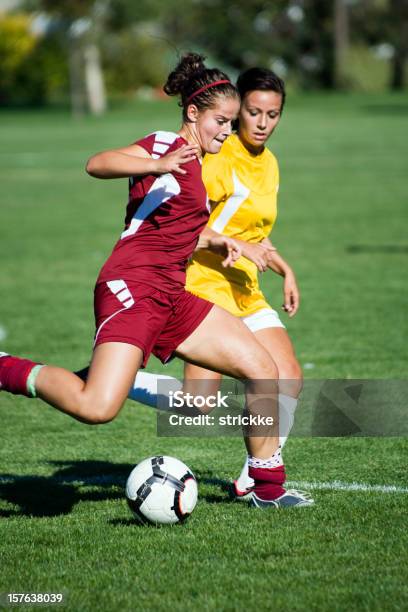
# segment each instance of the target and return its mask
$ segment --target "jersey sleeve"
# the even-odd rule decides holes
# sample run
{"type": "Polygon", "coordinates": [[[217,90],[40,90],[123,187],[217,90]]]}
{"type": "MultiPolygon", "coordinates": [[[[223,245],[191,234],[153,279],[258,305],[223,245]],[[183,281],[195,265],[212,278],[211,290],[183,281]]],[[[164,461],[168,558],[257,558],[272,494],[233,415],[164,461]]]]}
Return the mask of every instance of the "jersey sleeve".
{"type": "Polygon", "coordinates": [[[151,134],[147,136],[146,136],[141,139],[137,140],[134,144],[139,146],[146,150],[146,152],[150,155],[152,155],[154,143],[155,141],[155,134],[151,134]]]}
{"type": "Polygon", "coordinates": [[[157,159],[178,148],[185,142],[176,132],[157,131],[133,143],[145,149],[150,154],[153,159],[157,159]]]}
{"type": "Polygon", "coordinates": [[[203,164],[202,175],[205,187],[208,195],[208,199],[213,202],[218,203],[226,201],[233,194],[233,186],[232,169],[230,161],[225,156],[217,154],[208,154],[204,157],[203,164]]]}

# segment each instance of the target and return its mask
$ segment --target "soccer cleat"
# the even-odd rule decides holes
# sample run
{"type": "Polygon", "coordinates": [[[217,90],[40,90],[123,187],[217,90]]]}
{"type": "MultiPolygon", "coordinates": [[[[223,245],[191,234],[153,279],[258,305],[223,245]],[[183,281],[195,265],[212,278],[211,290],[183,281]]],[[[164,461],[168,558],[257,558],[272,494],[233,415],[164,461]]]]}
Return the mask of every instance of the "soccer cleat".
{"type": "Polygon", "coordinates": [[[296,490],[288,490],[282,495],[274,500],[263,500],[257,497],[255,493],[251,495],[250,506],[262,509],[275,508],[284,508],[306,506],[310,506],[314,504],[314,500],[307,492],[296,490]]]}
{"type": "Polygon", "coordinates": [[[229,493],[232,500],[237,501],[249,501],[252,497],[253,491],[253,487],[248,487],[241,491],[238,487],[238,481],[234,480],[230,485],[229,493]]]}

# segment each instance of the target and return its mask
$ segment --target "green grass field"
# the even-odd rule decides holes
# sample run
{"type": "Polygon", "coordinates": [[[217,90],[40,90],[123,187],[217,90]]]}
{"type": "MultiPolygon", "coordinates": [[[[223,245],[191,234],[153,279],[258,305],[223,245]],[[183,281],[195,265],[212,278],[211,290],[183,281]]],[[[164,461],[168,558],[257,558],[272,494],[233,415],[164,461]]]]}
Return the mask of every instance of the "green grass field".
{"type": "MultiPolygon", "coordinates": [[[[89,428],[38,402],[0,394],[1,433],[0,506],[0,592],[64,592],[67,610],[262,610],[404,610],[408,609],[406,513],[408,479],[406,473],[407,441],[403,438],[291,438],[284,450],[290,481],[397,486],[393,493],[376,490],[312,489],[317,506],[295,511],[262,513],[228,501],[225,484],[240,470],[244,449],[240,439],[157,438],[155,411],[129,402],[112,424],[89,428]],[[145,457],[162,452],[186,461],[199,479],[199,504],[187,525],[168,528],[146,528],[133,522],[123,497],[123,485],[132,466],[145,457]]],[[[272,240],[297,270],[302,294],[301,311],[288,327],[307,378],[407,379],[407,171],[408,149],[406,134],[408,103],[403,96],[307,96],[290,99],[281,123],[270,144],[281,165],[280,211],[272,240]]],[[[97,150],[123,145],[152,130],[178,128],[178,112],[175,105],[161,102],[114,108],[105,118],[76,122],[62,112],[1,112],[0,170],[1,184],[0,231],[0,349],[75,369],[88,363],[93,337],[93,285],[99,269],[121,231],[127,181],[96,181],[86,176],[83,167],[88,156],[97,150]]],[[[271,275],[262,282],[272,305],[281,306],[280,279],[271,275]]],[[[181,363],[174,360],[165,372],[180,376],[181,363]]],[[[148,370],[163,371],[161,364],[152,358],[148,370]]]]}

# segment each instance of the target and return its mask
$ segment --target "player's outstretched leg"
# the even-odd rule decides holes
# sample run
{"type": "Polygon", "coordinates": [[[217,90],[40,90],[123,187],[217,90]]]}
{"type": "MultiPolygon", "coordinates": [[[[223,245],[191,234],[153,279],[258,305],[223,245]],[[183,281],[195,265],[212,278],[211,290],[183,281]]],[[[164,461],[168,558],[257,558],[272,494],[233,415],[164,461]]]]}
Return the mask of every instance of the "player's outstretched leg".
{"type": "Polygon", "coordinates": [[[116,416],[127,396],[128,391],[143,360],[143,352],[138,347],[128,344],[116,342],[109,342],[97,346],[94,352],[86,383],[71,372],[62,368],[40,364],[26,359],[0,354],[0,390],[29,397],[37,397],[65,413],[85,423],[94,424],[108,422],[116,416]]]}

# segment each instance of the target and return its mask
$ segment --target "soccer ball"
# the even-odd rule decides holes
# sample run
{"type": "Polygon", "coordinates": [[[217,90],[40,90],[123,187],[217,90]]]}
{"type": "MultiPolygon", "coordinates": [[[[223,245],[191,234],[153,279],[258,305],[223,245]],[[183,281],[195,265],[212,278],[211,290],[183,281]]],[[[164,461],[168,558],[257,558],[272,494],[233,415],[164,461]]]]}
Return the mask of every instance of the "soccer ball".
{"type": "Polygon", "coordinates": [[[158,524],[171,524],[184,521],[191,513],[196,505],[198,492],[196,479],[190,469],[181,461],[175,458],[167,456],[155,456],[142,461],[133,469],[128,478],[126,485],[126,496],[129,507],[140,521],[158,524]]]}

